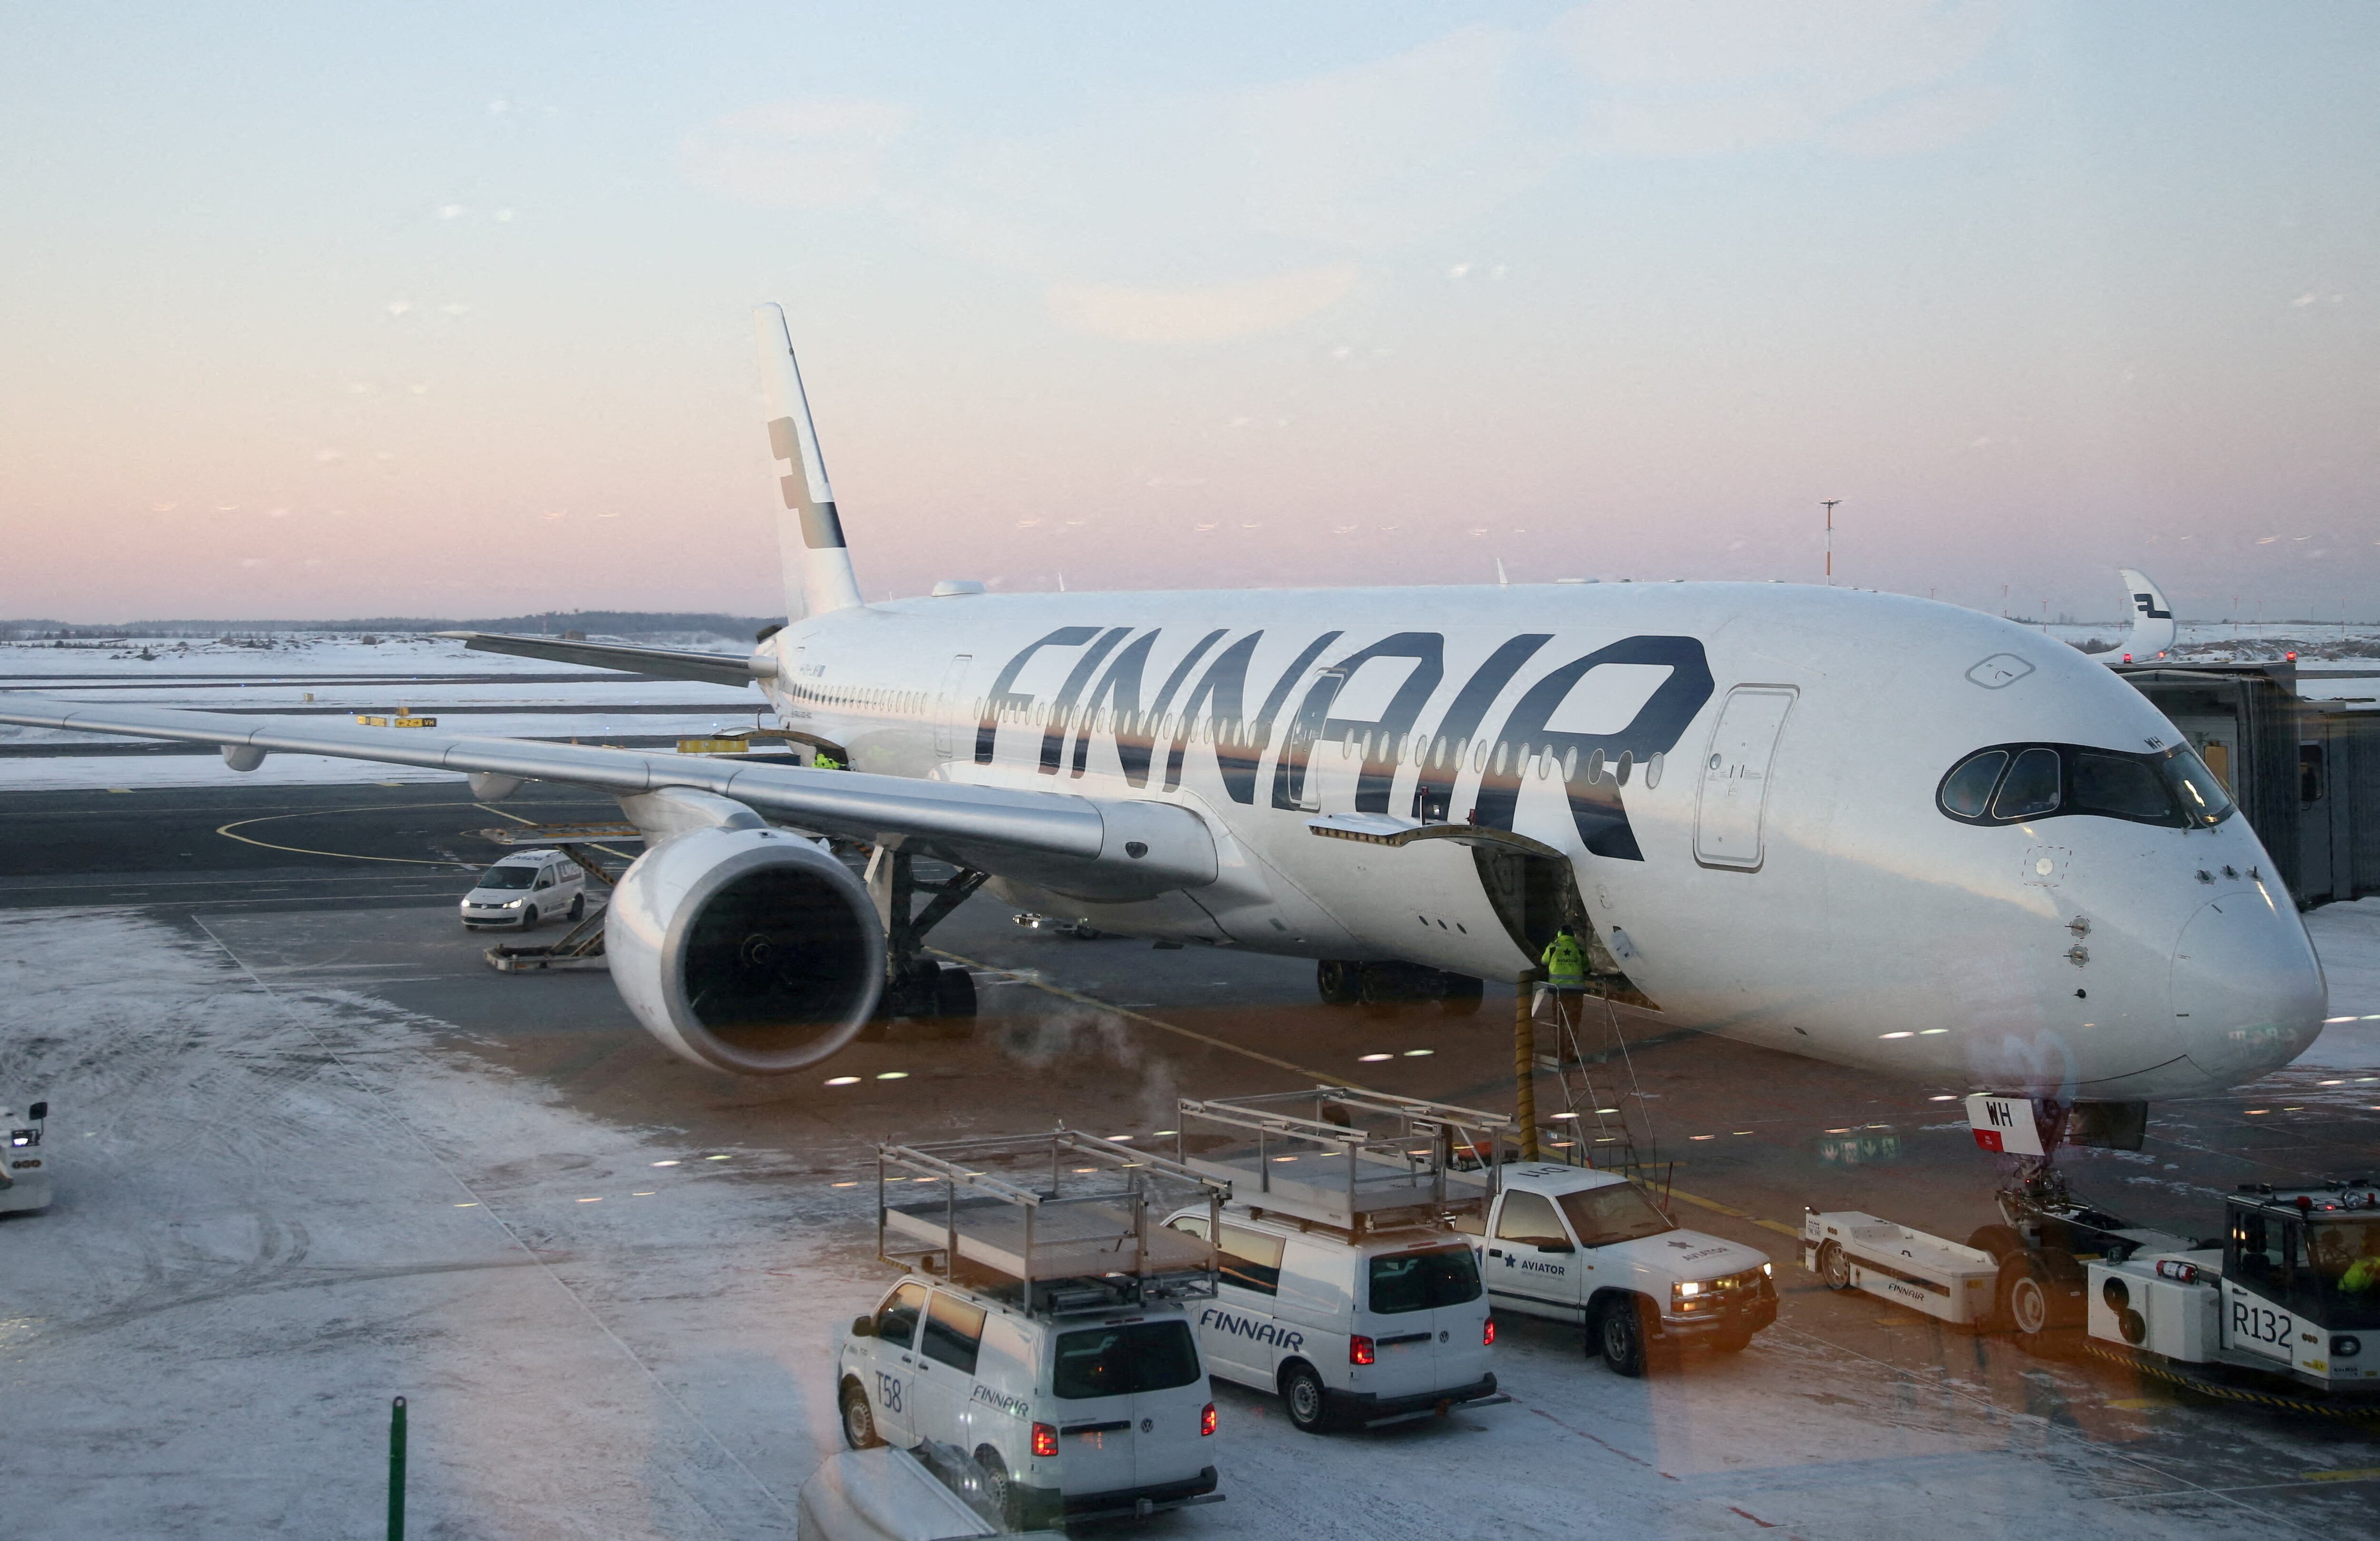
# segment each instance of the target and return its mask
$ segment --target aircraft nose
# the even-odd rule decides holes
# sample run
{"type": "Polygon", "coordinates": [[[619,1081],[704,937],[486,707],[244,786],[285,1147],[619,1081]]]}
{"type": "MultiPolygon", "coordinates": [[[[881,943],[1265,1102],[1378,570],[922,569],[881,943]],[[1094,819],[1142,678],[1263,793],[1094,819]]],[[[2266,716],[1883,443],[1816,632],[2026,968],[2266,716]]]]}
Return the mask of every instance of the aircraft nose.
{"type": "Polygon", "coordinates": [[[2239,1085],[2290,1062],[2316,1039],[2328,1007],[2325,983],[2303,926],[2288,902],[2259,886],[2222,894],[2207,903],[2185,924],[2177,941],[2171,974],[2171,1007],[2193,1063],[2226,1085],[2239,1085]]]}

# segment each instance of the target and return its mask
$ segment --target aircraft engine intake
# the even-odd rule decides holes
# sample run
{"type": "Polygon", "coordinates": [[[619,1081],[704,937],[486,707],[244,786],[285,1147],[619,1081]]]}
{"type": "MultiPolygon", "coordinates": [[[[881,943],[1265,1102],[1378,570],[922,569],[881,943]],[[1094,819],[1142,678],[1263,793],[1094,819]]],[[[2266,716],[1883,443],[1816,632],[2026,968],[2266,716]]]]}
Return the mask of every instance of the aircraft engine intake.
{"type": "Polygon", "coordinates": [[[842,863],[806,839],[781,831],[749,827],[698,829],[663,840],[633,864],[619,883],[605,920],[606,948],[615,986],[643,1025],[672,1051],[700,1065],[744,1074],[788,1074],[828,1059],[850,1042],[869,1021],[885,981],[885,937],[865,887],[842,863]]]}

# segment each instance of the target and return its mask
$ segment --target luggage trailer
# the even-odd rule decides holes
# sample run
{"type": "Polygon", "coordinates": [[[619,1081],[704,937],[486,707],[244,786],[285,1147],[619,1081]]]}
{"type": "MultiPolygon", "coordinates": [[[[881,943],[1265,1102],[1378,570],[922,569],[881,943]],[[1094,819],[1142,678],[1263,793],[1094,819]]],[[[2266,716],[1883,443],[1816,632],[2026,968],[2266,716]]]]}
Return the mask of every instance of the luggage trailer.
{"type": "Polygon", "coordinates": [[[2171,1368],[2186,1385],[2207,1370],[2278,1376],[2333,1396],[2380,1399],[2380,1185],[2363,1176],[2292,1185],[2250,1184],[2227,1196],[2222,1234],[2195,1241],[2137,1226],[2073,1199],[2047,1162],[2058,1134],[2055,1116],[2036,1122],[2024,1099],[1970,1098],[1971,1122],[1983,1147],[2028,1159],[2018,1178],[1998,1195],[2006,1224],[1984,1226],[1963,1245],[1859,1211],[1805,1212],[1802,1262],[1833,1289],[1861,1291],[1958,1326],[2010,1331],[2029,1351],[2043,1352],[2078,1334],[2106,1356],[2171,1368]]]}

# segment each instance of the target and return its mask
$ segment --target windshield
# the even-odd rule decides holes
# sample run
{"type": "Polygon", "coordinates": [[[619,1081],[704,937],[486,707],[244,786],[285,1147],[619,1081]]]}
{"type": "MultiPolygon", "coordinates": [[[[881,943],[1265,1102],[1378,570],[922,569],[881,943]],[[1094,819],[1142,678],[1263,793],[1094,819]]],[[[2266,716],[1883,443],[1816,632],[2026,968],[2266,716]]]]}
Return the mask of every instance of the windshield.
{"type": "Polygon", "coordinates": [[[1474,1255],[1469,1246],[1456,1245],[1429,1251],[1375,1256],[1369,1262],[1369,1308],[1374,1314],[1393,1315],[1465,1304],[1478,1299],[1483,1292],[1474,1255]]]}
{"type": "Polygon", "coordinates": [[[2325,1309],[2325,1325],[2331,1328],[2380,1328],[2380,1216],[2347,1219],[2316,1220],[2308,1224],[2306,1257],[2325,1309]]]}
{"type": "Polygon", "coordinates": [[[1058,1399],[1079,1400],[1172,1389],[1192,1384],[1203,1373],[1188,1323],[1177,1319],[1067,1332],[1057,1339],[1052,1389],[1058,1399]]]}
{"type": "Polygon", "coordinates": [[[528,866],[496,866],[486,869],[480,876],[474,887],[478,890],[500,890],[504,891],[526,890],[531,887],[539,868],[528,866]]]}
{"type": "Polygon", "coordinates": [[[2186,819],[2195,825],[2213,826],[2233,812],[2233,803],[2219,780],[2194,751],[2187,747],[2177,747],[2166,757],[2161,767],[2166,780],[2175,792],[2186,819]]]}
{"type": "Polygon", "coordinates": [[[1650,1236],[1677,1228],[1650,1202],[1634,1183],[1623,1182],[1564,1195],[1558,1200],[1582,1246],[1594,1246],[1650,1236]]]}

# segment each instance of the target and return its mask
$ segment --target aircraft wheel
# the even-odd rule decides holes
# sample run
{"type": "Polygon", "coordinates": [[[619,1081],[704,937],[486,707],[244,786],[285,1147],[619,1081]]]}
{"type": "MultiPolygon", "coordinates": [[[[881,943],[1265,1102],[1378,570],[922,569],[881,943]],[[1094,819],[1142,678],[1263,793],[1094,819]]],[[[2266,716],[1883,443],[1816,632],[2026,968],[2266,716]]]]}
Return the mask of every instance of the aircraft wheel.
{"type": "Polygon", "coordinates": [[[1966,1244],[1970,1248],[1986,1253],[1997,1264],[2003,1263],[2010,1256],[2026,1250],[2022,1238],[2013,1228],[2005,1224],[1994,1223],[1977,1228],[1971,1235],[1966,1244]]]}
{"type": "Polygon", "coordinates": [[[941,1035],[947,1037],[965,1037],[972,1036],[978,1009],[977,993],[971,973],[963,966],[949,965],[941,968],[935,983],[935,1004],[941,1025],[941,1035]]]}
{"type": "Polygon", "coordinates": [[[1318,990],[1325,1005],[1340,1006],[1354,1004],[1360,997],[1358,979],[1359,965],[1345,961],[1326,959],[1317,963],[1318,990]]]}
{"type": "Polygon", "coordinates": [[[1468,976],[1450,974],[1445,977],[1445,991],[1439,1001],[1440,1013],[1448,1016],[1467,1016],[1476,1014],[1481,1008],[1484,992],[1484,981],[1468,976]]]}

